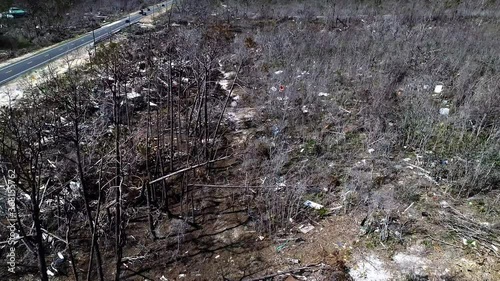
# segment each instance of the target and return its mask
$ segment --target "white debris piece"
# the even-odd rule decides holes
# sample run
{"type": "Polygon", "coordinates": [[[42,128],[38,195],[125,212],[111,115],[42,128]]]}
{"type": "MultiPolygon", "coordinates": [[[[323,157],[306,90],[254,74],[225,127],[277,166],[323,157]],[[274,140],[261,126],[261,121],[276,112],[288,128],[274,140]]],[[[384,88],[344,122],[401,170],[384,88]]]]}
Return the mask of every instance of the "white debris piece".
{"type": "Polygon", "coordinates": [[[372,154],[375,150],[376,149],[370,148],[368,150],[369,155],[370,154],[372,154]]]}
{"type": "Polygon", "coordinates": [[[450,109],[448,108],[440,108],[439,111],[440,115],[447,116],[449,115],[450,109]]]}
{"type": "Polygon", "coordinates": [[[448,208],[450,208],[449,202],[448,204],[446,201],[441,201],[440,204],[441,207],[445,209],[448,208]]]}
{"type": "Polygon", "coordinates": [[[305,225],[301,225],[298,230],[303,233],[306,234],[314,229],[314,226],[313,226],[309,224],[310,225],[303,226],[305,225]]]}
{"type": "Polygon", "coordinates": [[[439,94],[441,93],[443,89],[443,85],[436,85],[434,91],[434,93],[439,94]]]}
{"type": "Polygon", "coordinates": [[[56,168],[55,162],[51,161],[48,159],[47,160],[49,164],[52,168],[56,168]]]}
{"type": "Polygon", "coordinates": [[[304,202],[304,205],[318,210],[324,208],[324,206],[320,204],[313,202],[309,200],[308,200],[304,202]]]}
{"type": "Polygon", "coordinates": [[[229,81],[227,80],[221,80],[220,79],[219,84],[222,86],[220,87],[226,91],[229,91],[230,89],[229,85],[229,81]]]}
{"type": "Polygon", "coordinates": [[[45,241],[49,243],[52,243],[53,239],[53,237],[45,233],[42,233],[42,237],[43,241],[45,241]]]}
{"type": "Polygon", "coordinates": [[[329,93],[324,92],[320,92],[319,94],[318,92],[318,96],[322,97],[326,97],[329,96],[329,93]]]}
{"type": "Polygon", "coordinates": [[[271,86],[271,91],[276,92],[277,90],[277,88],[273,86],[272,88],[271,86]]]}
{"type": "Polygon", "coordinates": [[[303,105],[302,108],[302,112],[304,113],[308,113],[309,112],[306,105],[303,105]]]}
{"type": "Polygon", "coordinates": [[[491,245],[492,249],[496,252],[498,252],[499,251],[498,247],[494,246],[496,245],[491,245]]]}
{"type": "Polygon", "coordinates": [[[75,181],[71,181],[69,184],[69,186],[72,192],[74,193],[78,193],[80,190],[80,183],[75,181]]]}
{"type": "Polygon", "coordinates": [[[283,70],[277,70],[279,71],[275,71],[274,74],[278,75],[283,73],[283,70]]]}
{"type": "Polygon", "coordinates": [[[229,71],[231,72],[222,72],[225,79],[228,79],[234,77],[237,73],[233,71],[229,71]]]}
{"type": "Polygon", "coordinates": [[[133,91],[129,93],[127,93],[127,99],[133,99],[141,96],[140,94],[134,91],[133,91]]]}

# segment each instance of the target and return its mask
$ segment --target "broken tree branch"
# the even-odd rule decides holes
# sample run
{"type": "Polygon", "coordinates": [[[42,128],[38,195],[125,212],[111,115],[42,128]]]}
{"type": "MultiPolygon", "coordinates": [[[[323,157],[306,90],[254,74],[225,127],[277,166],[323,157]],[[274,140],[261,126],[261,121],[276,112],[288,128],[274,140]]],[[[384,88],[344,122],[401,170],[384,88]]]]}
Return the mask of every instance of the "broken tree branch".
{"type": "Polygon", "coordinates": [[[296,273],[307,270],[316,270],[321,269],[327,267],[325,264],[320,263],[320,264],[307,265],[307,266],[302,267],[289,270],[264,276],[251,279],[247,279],[244,281],[253,281],[268,280],[271,278],[282,275],[296,273]]]}
{"type": "Polygon", "coordinates": [[[164,180],[179,174],[192,170],[197,168],[202,167],[209,164],[214,163],[218,161],[224,160],[229,158],[229,156],[228,156],[217,159],[208,161],[198,164],[181,169],[163,176],[152,181],[148,184],[153,184],[162,180],[164,180]]]}

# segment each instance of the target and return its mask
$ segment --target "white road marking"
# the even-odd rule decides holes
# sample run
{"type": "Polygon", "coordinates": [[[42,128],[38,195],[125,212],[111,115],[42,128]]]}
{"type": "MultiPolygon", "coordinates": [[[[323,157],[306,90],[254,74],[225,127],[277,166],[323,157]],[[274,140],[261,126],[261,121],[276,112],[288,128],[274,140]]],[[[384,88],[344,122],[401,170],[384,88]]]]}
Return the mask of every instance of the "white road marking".
{"type": "Polygon", "coordinates": [[[34,61],[29,61],[31,62],[27,62],[28,65],[32,63],[34,61]]]}

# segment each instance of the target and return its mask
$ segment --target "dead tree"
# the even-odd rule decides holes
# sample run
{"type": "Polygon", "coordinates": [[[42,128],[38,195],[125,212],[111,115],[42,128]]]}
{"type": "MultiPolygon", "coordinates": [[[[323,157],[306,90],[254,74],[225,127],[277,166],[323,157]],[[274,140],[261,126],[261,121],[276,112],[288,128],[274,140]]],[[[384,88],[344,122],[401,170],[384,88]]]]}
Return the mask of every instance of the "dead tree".
{"type": "MultiPolygon", "coordinates": [[[[1,156],[9,162],[9,168],[16,172],[13,181],[16,187],[20,191],[29,196],[29,208],[23,211],[29,212],[35,232],[35,236],[31,238],[25,237],[27,245],[34,245],[38,261],[38,266],[41,280],[45,281],[48,280],[47,267],[45,256],[45,249],[42,237],[42,223],[40,208],[43,198],[42,194],[40,193],[44,186],[45,173],[47,162],[44,147],[47,141],[48,134],[46,128],[46,124],[52,122],[51,117],[41,105],[41,103],[37,96],[33,94],[27,94],[23,101],[19,101],[16,108],[8,108],[3,110],[1,118],[2,119],[0,131],[3,134],[1,156]]],[[[22,233],[26,234],[23,224],[18,215],[18,227],[22,233]]],[[[18,207],[16,203],[16,212],[18,207]]]]}

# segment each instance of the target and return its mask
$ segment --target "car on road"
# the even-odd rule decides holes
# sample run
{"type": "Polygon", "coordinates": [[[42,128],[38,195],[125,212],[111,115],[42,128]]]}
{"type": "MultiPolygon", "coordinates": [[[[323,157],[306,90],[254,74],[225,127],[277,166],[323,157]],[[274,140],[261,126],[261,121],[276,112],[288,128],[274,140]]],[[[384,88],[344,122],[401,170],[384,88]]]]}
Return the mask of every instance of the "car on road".
{"type": "Polygon", "coordinates": [[[16,7],[12,7],[8,10],[8,14],[12,15],[15,18],[22,17],[27,15],[27,12],[19,8],[16,7]]]}
{"type": "Polygon", "coordinates": [[[126,19],[125,23],[126,21],[126,23],[130,23],[130,19],[126,19]]]}

